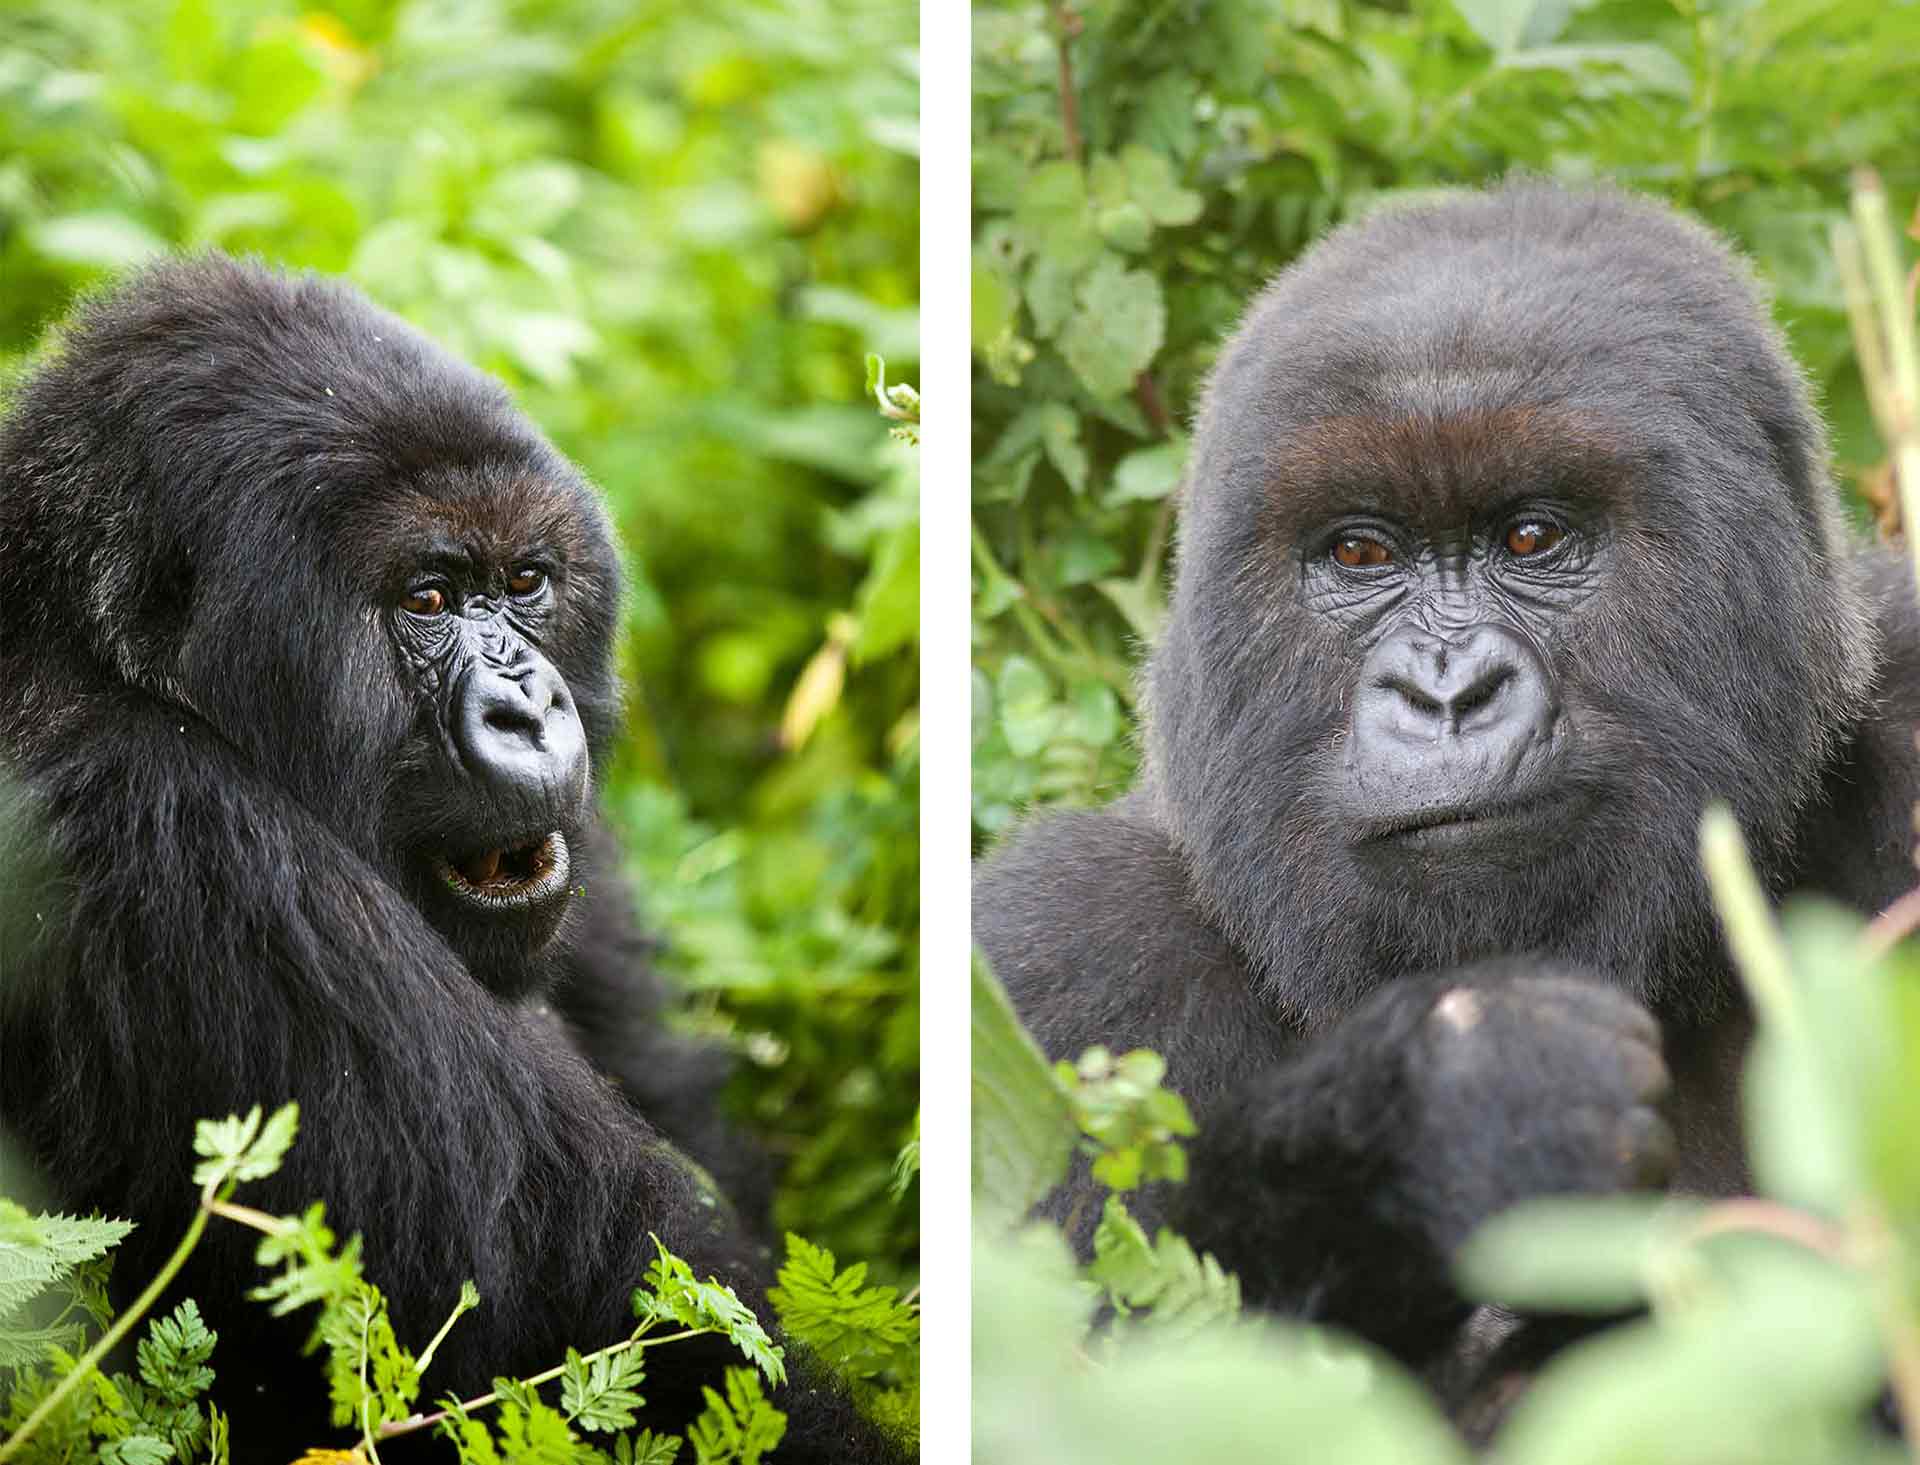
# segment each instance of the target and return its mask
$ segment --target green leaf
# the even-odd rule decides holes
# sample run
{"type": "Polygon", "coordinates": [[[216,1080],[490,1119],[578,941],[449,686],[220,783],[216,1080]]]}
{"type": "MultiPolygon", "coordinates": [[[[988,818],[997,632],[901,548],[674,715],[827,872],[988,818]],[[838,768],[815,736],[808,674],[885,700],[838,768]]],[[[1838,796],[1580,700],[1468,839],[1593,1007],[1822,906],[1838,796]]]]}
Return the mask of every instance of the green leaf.
{"type": "Polygon", "coordinates": [[[1129,453],[1115,465],[1111,486],[1104,502],[1111,506],[1134,501],[1159,501],[1178,489],[1185,467],[1188,445],[1184,435],[1175,435],[1162,442],[1129,453]]]}
{"type": "Polygon", "coordinates": [[[6,1230],[0,1233],[0,1324],[5,1322],[27,1302],[84,1263],[103,1255],[134,1229],[131,1222],[93,1217],[82,1218],[59,1214],[42,1214],[28,1217],[23,1209],[9,1204],[6,1230]]]}
{"type": "Polygon", "coordinates": [[[636,1316],[646,1320],[661,1315],[670,1316],[685,1327],[722,1333],[774,1383],[785,1382],[784,1349],[774,1344],[756,1315],[730,1288],[710,1279],[703,1283],[696,1279],[689,1264],[669,1251],[656,1235],[652,1237],[658,1253],[647,1269],[645,1289],[634,1292],[633,1303],[636,1316]]]}
{"type": "Polygon", "coordinates": [[[1455,7],[1480,38],[1497,53],[1503,54],[1525,46],[1545,46],[1559,34],[1573,13],[1576,0],[1455,0],[1455,7]]]}
{"type": "Polygon", "coordinates": [[[195,1303],[187,1298],[167,1317],[153,1319],[137,1348],[137,1364],[142,1377],[162,1399],[175,1405],[186,1405],[213,1385],[214,1370],[208,1366],[218,1338],[204,1323],[195,1303]]]}
{"type": "Polygon", "coordinates": [[[896,1288],[882,1286],[866,1287],[867,1265],[859,1262],[838,1273],[833,1253],[788,1232],[786,1258],[768,1295],[785,1331],[817,1355],[839,1376],[868,1380],[887,1368],[911,1366],[919,1335],[918,1311],[899,1302],[896,1288]]]}
{"type": "Polygon", "coordinates": [[[724,1397],[709,1387],[701,1391],[708,1407],[686,1433],[695,1450],[697,1465],[756,1465],[779,1444],[786,1431],[786,1417],[764,1399],[759,1377],[750,1369],[730,1368],[726,1372],[724,1397]]]}
{"type": "Polygon", "coordinates": [[[1060,335],[1060,351],[1090,392],[1099,397],[1118,396],[1130,390],[1136,376],[1148,366],[1163,342],[1166,322],[1165,307],[1158,281],[1145,271],[1127,269],[1117,257],[1108,254],[1099,261],[1080,284],[1076,293],[1076,312],[1060,335]]]}
{"type": "Polygon", "coordinates": [[[1673,1253],[1699,1216],[1701,1205],[1660,1195],[1625,1195],[1541,1198],[1522,1203],[1480,1226],[1456,1260],[1456,1270],[1468,1295],[1526,1311],[1607,1314],[1626,1312],[1642,1304],[1661,1272],[1676,1265],[1673,1253]]]}
{"type": "Polygon", "coordinates": [[[917,518],[886,535],[872,556],[868,572],[854,599],[859,628],[848,653],[854,666],[865,666],[915,642],[919,628],[920,581],[920,528],[917,518]]]}
{"type": "Polygon", "coordinates": [[[1132,1314],[1134,1323],[1183,1336],[1239,1318],[1242,1297],[1237,1279],[1223,1269],[1211,1254],[1199,1255],[1185,1239],[1166,1227],[1161,1228],[1151,1242],[1117,1196],[1109,1196],[1094,1238],[1095,1258],[1088,1272],[1123,1315],[1132,1314]]]}
{"type": "Polygon", "coordinates": [[[1021,1025],[1003,989],[990,972],[982,955],[974,954],[971,1003],[972,1187],[977,1213],[1002,1225],[1018,1221],[1065,1177],[1078,1130],[1066,1096],[1036,1045],[1021,1025]]]}
{"type": "Polygon", "coordinates": [[[599,1356],[587,1363],[575,1349],[569,1348],[562,1366],[560,1406],[564,1416],[588,1431],[610,1432],[631,1427],[645,1402],[637,1387],[645,1377],[645,1355],[637,1349],[599,1356]]]}
{"type": "Polygon", "coordinates": [[[1160,153],[1136,143],[1124,147],[1120,155],[1130,197],[1157,226],[1179,226],[1195,221],[1203,210],[1203,198],[1198,193],[1179,187],[1172,164],[1160,153]]]}
{"type": "Polygon", "coordinates": [[[165,251],[165,241],[141,224],[123,215],[105,212],[75,213],[47,219],[29,226],[27,238],[32,248],[45,257],[67,264],[99,269],[118,270],[141,264],[165,251]]]}
{"type": "Polygon", "coordinates": [[[207,1158],[192,1172],[195,1185],[221,1185],[229,1180],[248,1181],[276,1173],[298,1132],[298,1105],[290,1102],[274,1112],[262,1126],[260,1106],[254,1106],[245,1117],[230,1116],[223,1120],[201,1120],[195,1127],[194,1152],[207,1158]]]}
{"type": "Polygon", "coordinates": [[[1054,690],[1045,673],[1027,657],[1013,654],[1001,667],[995,686],[995,696],[1002,733],[1014,755],[1024,757],[1034,756],[1048,746],[1058,728],[1061,714],[1054,696],[1054,690]]]}

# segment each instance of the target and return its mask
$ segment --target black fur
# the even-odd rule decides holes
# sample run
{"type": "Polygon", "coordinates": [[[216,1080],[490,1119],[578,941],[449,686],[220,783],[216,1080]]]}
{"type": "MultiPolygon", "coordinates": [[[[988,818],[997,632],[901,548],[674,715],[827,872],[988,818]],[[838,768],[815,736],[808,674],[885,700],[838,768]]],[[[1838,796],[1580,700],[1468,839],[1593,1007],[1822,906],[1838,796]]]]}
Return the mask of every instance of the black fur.
{"type": "MultiPolygon", "coordinates": [[[[1170,1220],[1220,1256],[1265,1307],[1347,1325],[1442,1379],[1489,1336],[1448,1282],[1448,1255],[1474,1223],[1525,1194],[1665,1183],[1714,1194],[1744,1187],[1735,1082],[1749,1026],[1696,862],[1697,819],[1710,799],[1730,800],[1773,890],[1814,889],[1871,912],[1908,886],[1920,670],[1910,583],[1889,556],[1848,542],[1817,417],[1744,268],[1705,231],[1647,200],[1523,181],[1482,194],[1385,212],[1333,234],[1257,299],[1217,366],[1196,431],[1170,619],[1147,669],[1146,764],[1137,789],[1109,810],[1038,817],[985,862],[976,879],[975,932],[1046,1051],[1065,1057],[1092,1043],[1160,1049],[1200,1125],[1189,1183],[1145,1196],[1146,1221],[1170,1220]],[[1451,728],[1382,651],[1396,635],[1425,655],[1478,627],[1512,653],[1451,728]],[[1409,834],[1434,808],[1458,801],[1507,816],[1502,839],[1465,827],[1409,834]],[[1485,758],[1447,751],[1478,716],[1523,718],[1485,758]],[[1564,545],[1524,564],[1502,545],[1540,510],[1564,545]],[[1346,565],[1331,550],[1351,534],[1379,536],[1392,563],[1346,565]]],[[[1094,1216],[1084,1173],[1049,1204],[1060,1215],[1094,1216]]]]}
{"type": "MultiPolygon", "coordinates": [[[[649,1231],[761,1309],[767,1251],[674,1147],[681,1146],[758,1208],[765,1172],[726,1137],[712,1106],[717,1063],[661,1030],[659,993],[610,845],[584,810],[554,816],[572,838],[574,888],[556,938],[500,970],[470,970],[459,922],[422,914],[419,854],[447,821],[488,816],[434,740],[466,669],[411,658],[394,631],[411,564],[427,548],[450,549],[491,574],[534,547],[554,566],[552,601],[526,634],[566,682],[597,772],[620,722],[611,651],[620,590],[607,514],[582,476],[514,410],[503,390],[341,284],[208,257],[162,264],[81,309],[51,360],[24,384],[0,433],[0,794],[0,1116],[38,1155],[67,1204],[140,1220],[117,1268],[125,1283],[144,1281],[189,1220],[192,1121],[297,1098],[303,1130],[285,1168],[242,1198],[274,1212],[324,1200],[336,1230],[364,1232],[368,1273],[387,1294],[400,1337],[423,1345],[471,1276],[485,1302],[447,1338],[427,1388],[469,1394],[625,1334],[631,1293],[652,1254],[649,1231]]],[[[330,1437],[316,1367],[296,1357],[310,1320],[273,1321],[240,1293],[257,1279],[249,1233],[216,1223],[181,1282],[223,1335],[215,1360],[238,1459],[283,1459],[330,1437]]],[[[799,1382],[776,1397],[791,1414],[782,1460],[892,1459],[836,1393],[799,1382]]],[[[651,1356],[646,1393],[664,1423],[684,1421],[728,1350],[678,1344],[651,1356]]]]}

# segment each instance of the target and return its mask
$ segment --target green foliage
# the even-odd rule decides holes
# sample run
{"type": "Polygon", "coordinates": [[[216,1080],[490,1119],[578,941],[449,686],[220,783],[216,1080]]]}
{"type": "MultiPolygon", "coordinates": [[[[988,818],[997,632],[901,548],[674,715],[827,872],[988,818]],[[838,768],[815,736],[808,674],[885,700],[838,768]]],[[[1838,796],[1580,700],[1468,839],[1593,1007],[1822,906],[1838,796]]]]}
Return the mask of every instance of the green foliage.
{"type": "Polygon", "coordinates": [[[726,1337],[774,1383],[785,1383],[784,1350],[772,1341],[753,1312],[729,1288],[711,1279],[703,1283],[696,1279],[688,1263],[675,1256],[655,1237],[657,1255],[646,1271],[645,1286],[633,1293],[633,1308],[643,1331],[665,1317],[694,1332],[718,1332],[726,1337]]]}
{"type": "Polygon", "coordinates": [[[621,657],[629,720],[607,774],[609,807],[643,884],[647,918],[674,939],[662,961],[698,992],[691,1020],[747,1057],[732,1100],[789,1164],[776,1220],[905,1279],[915,1267],[915,1208],[885,1203],[887,1179],[917,1102],[917,471],[912,448],[888,437],[916,409],[898,381],[867,398],[867,355],[911,380],[918,350],[916,14],[896,0],[754,0],[638,8],[595,0],[335,0],[15,0],[0,15],[0,385],[79,290],[162,249],[213,246],[343,275],[509,385],[523,408],[606,490],[630,572],[621,657]]]}
{"type": "Polygon", "coordinates": [[[786,1418],[765,1401],[758,1374],[748,1368],[727,1369],[724,1396],[709,1387],[702,1390],[707,1407],[689,1429],[686,1437],[695,1450],[696,1465],[755,1465],[779,1443],[785,1432],[786,1418]]]}
{"type": "Polygon", "coordinates": [[[1844,466],[1881,459],[1849,343],[1841,285],[1826,247],[1829,225],[1844,214],[1850,168],[1868,163],[1886,177],[1895,219],[1910,218],[1920,186],[1910,142],[1920,127],[1920,95],[1895,80],[1887,59],[1920,49],[1920,12],[1867,0],[1784,6],[1629,0],[1420,0],[1381,6],[1341,0],[989,1],[975,7],[973,330],[974,355],[974,818],[983,846],[1033,802],[1103,803],[1134,775],[1134,665],[1164,615],[1164,574],[1189,420],[1220,344],[1259,285],[1329,226],[1409,193],[1484,183],[1521,168],[1574,180],[1607,177],[1677,202],[1741,244],[1773,291],[1775,313],[1820,396],[1844,466]]]}
{"type": "Polygon", "coordinates": [[[1128,1212],[1118,1196],[1110,1196],[1094,1236],[1094,1259],[1088,1271],[1123,1318],[1143,1320],[1148,1326],[1181,1337],[1239,1317],[1241,1305],[1239,1283],[1209,1254],[1199,1254],[1183,1237],[1164,1227],[1151,1240],[1128,1212]]]}
{"type": "Polygon", "coordinates": [[[900,1300],[894,1287],[867,1286],[868,1267],[862,1262],[837,1271],[834,1254],[791,1233],[787,1237],[787,1257],[768,1295],[784,1333],[812,1354],[849,1389],[860,1411],[901,1439],[918,1445],[920,1384],[919,1365],[920,1313],[914,1300],[900,1300]]]}
{"type": "Polygon", "coordinates": [[[108,1309],[105,1295],[106,1253],[133,1229],[131,1222],[60,1215],[31,1215],[16,1203],[0,1198],[0,1368],[16,1368],[38,1363],[49,1346],[71,1351],[82,1337],[84,1317],[101,1324],[108,1309]]]}
{"type": "Polygon", "coordinates": [[[194,1151],[203,1158],[193,1171],[193,1182],[211,1192],[227,1187],[231,1182],[255,1180],[276,1173],[298,1132],[298,1105],[289,1102],[263,1123],[261,1108],[256,1104],[244,1118],[232,1116],[220,1121],[200,1121],[195,1128],[194,1151]]]}
{"type": "MultiPolygon", "coordinates": [[[[275,1173],[298,1133],[298,1108],[290,1103],[263,1120],[260,1110],[196,1126],[201,1211],[172,1256],[131,1309],[116,1320],[105,1300],[103,1272],[80,1281],[131,1228],[125,1223],[30,1214],[9,1201],[0,1207],[0,1331],[11,1381],[0,1395],[0,1458],[36,1465],[226,1464],[228,1449],[225,1417],[202,1401],[215,1380],[215,1339],[191,1299],[151,1323],[136,1349],[138,1376],[104,1375],[98,1366],[192,1253],[210,1217],[261,1231],[257,1259],[277,1272],[249,1294],[277,1314],[315,1307],[314,1341],[324,1352],[335,1425],[355,1427],[360,1442],[355,1452],[314,1450],[310,1459],[377,1458],[378,1441],[435,1426],[463,1462],[500,1465],[670,1465],[684,1441],[649,1428],[630,1435],[643,1409],[647,1351],[702,1334],[724,1335],[755,1368],[729,1370],[688,1433],[698,1465],[755,1465],[783,1436],[786,1416],[763,1394],[759,1378],[785,1383],[784,1351],[728,1286],[699,1278],[655,1237],[656,1255],[631,1300],[637,1324],[628,1338],[587,1355],[570,1348],[559,1364],[526,1380],[496,1379],[491,1394],[473,1400],[445,1399],[432,1415],[414,1411],[423,1376],[445,1335],[481,1298],[467,1281],[447,1321],[417,1358],[395,1336],[383,1294],[361,1274],[359,1237],[339,1246],[317,1203],[301,1216],[274,1217],[230,1201],[238,1182],[275,1173]],[[76,1310],[106,1331],[81,1358],[69,1346],[83,1336],[76,1310]],[[33,1324],[26,1310],[65,1300],[51,1324],[33,1324]],[[576,1430],[616,1436],[605,1452],[584,1441],[576,1430]],[[541,1398],[540,1387],[558,1381],[557,1402],[541,1398]]],[[[864,1263],[837,1274],[831,1254],[790,1237],[797,1260],[781,1275],[797,1332],[903,1437],[909,1437],[917,1392],[918,1315],[888,1288],[864,1288],[864,1263]]]]}
{"type": "Polygon", "coordinates": [[[1065,1178],[1075,1148],[1085,1154],[1095,1179],[1115,1190],[1129,1190],[1146,1181],[1185,1179],[1185,1155],[1177,1139],[1195,1132],[1183,1099],[1160,1085],[1166,1067],[1159,1055],[1141,1050],[1116,1058],[1101,1047],[1091,1048],[1074,1063],[1063,1061],[1049,1068],[979,953],[975,953],[972,990],[973,1186],[976,1203],[1000,1221],[1021,1216],[1065,1178]]]}
{"type": "MultiPolygon", "coordinates": [[[[1491,1453],[1503,1465],[1778,1465],[1815,1461],[1868,1465],[1903,1457],[1868,1422],[1890,1368],[1896,1404],[1909,1420],[1920,1397],[1910,1340],[1920,1336],[1920,1114],[1909,1078],[1920,1059],[1920,950],[1876,955],[1858,918],[1815,903],[1790,907],[1782,940],[1749,871],[1745,914],[1715,878],[1724,918],[1749,969],[1760,1026],[1745,1082],[1747,1132],[1759,1197],[1715,1203],[1674,1196],[1555,1197],[1526,1203],[1488,1223],[1459,1260],[1468,1293],[1532,1313],[1616,1316],[1644,1306],[1644,1318],[1612,1327],[1555,1358],[1519,1400],[1491,1453]]],[[[975,1260],[975,1449],[1011,1465],[1084,1457],[1122,1465],[1173,1458],[1237,1458],[1280,1425],[1304,1457],[1366,1461],[1465,1459],[1413,1384],[1389,1364],[1327,1333],[1243,1318],[1235,1281],[1168,1229],[1150,1239],[1110,1195],[1088,1267],[1075,1267],[1060,1232],[984,1203],[975,1260]],[[1112,1307],[1118,1319],[1090,1340],[1096,1298],[1112,1307]],[[1167,1410],[1192,1434],[1178,1447],[1165,1438],[1167,1410]]],[[[1036,1173],[1064,1177],[1071,1107],[1018,1029],[996,986],[976,976],[976,1030],[987,1029],[992,1082],[976,1086],[974,1137],[984,1199],[1026,1194],[1036,1173]]]]}

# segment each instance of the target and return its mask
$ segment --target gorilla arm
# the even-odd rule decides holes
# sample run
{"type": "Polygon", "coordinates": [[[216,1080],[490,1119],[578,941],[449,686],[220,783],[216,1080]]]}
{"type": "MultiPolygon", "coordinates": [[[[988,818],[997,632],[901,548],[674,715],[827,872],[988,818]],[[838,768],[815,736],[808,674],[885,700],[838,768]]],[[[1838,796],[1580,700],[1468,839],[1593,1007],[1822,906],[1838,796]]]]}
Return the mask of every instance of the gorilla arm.
{"type": "MultiPolygon", "coordinates": [[[[122,1254],[123,1277],[147,1276],[189,1221],[192,1121],[297,1098],[303,1130],[281,1172],[248,1188],[248,1203],[283,1213],[322,1198],[337,1231],[363,1230],[368,1274],[387,1295],[400,1337],[421,1343],[450,1311],[463,1277],[476,1280],[484,1306],[446,1338],[428,1388],[479,1391],[494,1374],[521,1375],[624,1335],[632,1326],[628,1297],[653,1255],[649,1232],[765,1314],[747,1246],[725,1209],[651,1127],[610,1091],[547,1018],[498,1001],[472,980],[414,908],[306,812],[266,785],[197,719],[126,691],[96,698],[78,735],[43,737],[27,771],[29,841],[14,830],[1,886],[24,902],[0,926],[33,929],[30,947],[9,954],[0,1107],[67,1190],[66,1204],[131,1212],[142,1222],[122,1254]]],[[[299,1403],[323,1392],[286,1389],[286,1374],[308,1322],[276,1319],[239,1295],[257,1279],[249,1233],[215,1226],[182,1279],[224,1336],[216,1361],[240,1442],[250,1438],[243,1379],[263,1394],[260,1428],[279,1433],[299,1403]]],[[[799,1388],[775,1396],[793,1414],[783,1460],[868,1458],[844,1400],[799,1388]]],[[[698,1384],[713,1381],[722,1350],[676,1344],[650,1359],[648,1399],[669,1411],[698,1409],[698,1384]]]]}
{"type": "MultiPolygon", "coordinates": [[[[984,865],[976,880],[975,931],[1048,1056],[1070,1058],[1090,1044],[1157,1049],[1198,1123],[1185,1184],[1153,1186],[1127,1203],[1146,1227],[1170,1223],[1239,1276],[1249,1302],[1281,1312],[1349,1327],[1417,1367],[1448,1345],[1469,1307],[1448,1282],[1448,1256],[1482,1218],[1523,1195],[1561,1189],[1611,1189],[1661,1178],[1671,1146],[1651,1106],[1666,1084],[1654,1021],[1620,993],[1532,962],[1397,979],[1323,1032],[1307,1035],[1259,997],[1253,975],[1191,903],[1178,857],[1133,797],[1109,812],[1060,814],[1037,820],[984,865]]],[[[1085,1252],[1100,1209],[1100,1191],[1082,1165],[1044,1209],[1076,1220],[1076,1242],[1085,1252]]]]}

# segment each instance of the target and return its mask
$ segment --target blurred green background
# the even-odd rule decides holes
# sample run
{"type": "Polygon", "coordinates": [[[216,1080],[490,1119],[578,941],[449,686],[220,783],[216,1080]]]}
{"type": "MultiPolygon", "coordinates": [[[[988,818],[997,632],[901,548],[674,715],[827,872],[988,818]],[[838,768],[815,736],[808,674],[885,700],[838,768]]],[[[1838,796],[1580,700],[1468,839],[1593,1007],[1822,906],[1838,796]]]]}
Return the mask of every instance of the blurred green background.
{"type": "Polygon", "coordinates": [[[632,580],[624,652],[632,712],[608,798],[697,1025],[728,1035],[745,1058],[733,1099],[789,1164],[775,1220],[897,1281],[916,1272],[917,1197],[892,1198],[889,1180],[917,1113],[917,464],[865,398],[865,353],[883,355],[891,378],[914,379],[917,349],[917,11],[903,0],[724,0],[654,7],[609,0],[349,0],[307,8],[265,0],[0,0],[0,372],[14,373],[77,292],[164,249],[210,246],[343,275],[509,385],[526,411],[604,487],[622,531],[632,580]]]}
{"type": "Polygon", "coordinates": [[[1520,168],[1571,180],[1608,178],[1679,204],[1734,240],[1775,292],[1775,313],[1820,399],[1848,483],[1882,463],[1854,362],[1827,229],[1845,211],[1849,169],[1865,163],[1882,173],[1897,221],[1911,219],[1920,185],[1920,5],[1871,0],[1063,0],[1047,4],[984,0],[975,9],[974,204],[974,811],[977,843],[986,845],[1033,802],[1102,803],[1127,787],[1134,769],[1132,665],[1159,625],[1186,427],[1216,352],[1257,286],[1326,229],[1399,193],[1481,184],[1520,168]]]}

